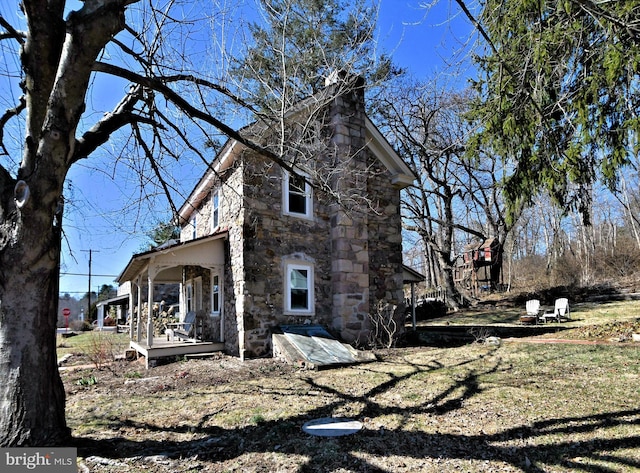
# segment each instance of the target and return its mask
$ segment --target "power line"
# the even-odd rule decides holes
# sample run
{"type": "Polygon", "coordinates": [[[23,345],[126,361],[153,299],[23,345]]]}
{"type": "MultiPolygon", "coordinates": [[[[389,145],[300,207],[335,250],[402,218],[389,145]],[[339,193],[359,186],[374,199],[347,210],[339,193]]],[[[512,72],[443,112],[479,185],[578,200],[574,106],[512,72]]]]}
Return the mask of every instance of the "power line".
{"type": "MultiPolygon", "coordinates": [[[[78,276],[88,276],[91,274],[87,273],[78,273],[60,272],[61,276],[65,275],[78,276]]],[[[93,274],[92,272],[91,276],[100,277],[111,277],[115,278],[119,276],[120,275],[100,274],[93,274]]]]}

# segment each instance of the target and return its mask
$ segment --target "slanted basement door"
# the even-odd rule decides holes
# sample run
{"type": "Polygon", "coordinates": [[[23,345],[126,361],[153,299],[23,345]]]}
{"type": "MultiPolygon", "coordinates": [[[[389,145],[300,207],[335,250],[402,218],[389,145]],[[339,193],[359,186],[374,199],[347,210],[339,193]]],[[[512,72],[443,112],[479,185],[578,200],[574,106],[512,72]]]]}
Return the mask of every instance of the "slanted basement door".
{"type": "Polygon", "coordinates": [[[349,345],[338,340],[331,336],[325,328],[319,325],[286,325],[280,326],[281,334],[273,333],[274,356],[283,356],[289,363],[303,364],[310,368],[319,368],[334,365],[344,365],[376,360],[374,353],[359,351],[349,345]]]}

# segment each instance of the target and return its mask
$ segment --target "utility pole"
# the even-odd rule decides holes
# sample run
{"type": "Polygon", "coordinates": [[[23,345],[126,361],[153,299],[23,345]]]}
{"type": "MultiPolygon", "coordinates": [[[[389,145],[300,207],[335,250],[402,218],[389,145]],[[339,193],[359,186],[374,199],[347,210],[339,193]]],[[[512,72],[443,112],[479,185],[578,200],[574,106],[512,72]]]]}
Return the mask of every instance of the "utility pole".
{"type": "Polygon", "coordinates": [[[87,250],[80,250],[89,253],[88,277],[88,291],[87,296],[88,300],[87,309],[87,320],[90,321],[91,297],[91,285],[92,263],[92,255],[93,251],[94,250],[91,249],[87,250]]]}

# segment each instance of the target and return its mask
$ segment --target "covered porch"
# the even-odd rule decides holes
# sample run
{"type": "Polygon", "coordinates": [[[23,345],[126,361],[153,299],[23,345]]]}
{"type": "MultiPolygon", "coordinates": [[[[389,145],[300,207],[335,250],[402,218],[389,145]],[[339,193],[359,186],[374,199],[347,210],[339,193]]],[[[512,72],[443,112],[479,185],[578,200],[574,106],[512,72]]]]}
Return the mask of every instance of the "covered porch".
{"type": "Polygon", "coordinates": [[[171,242],[149,251],[134,255],[118,279],[119,284],[130,283],[129,306],[131,310],[129,329],[130,348],[138,357],[142,355],[148,368],[151,360],[167,357],[210,353],[224,350],[224,317],[222,299],[222,286],[224,267],[224,243],[227,237],[226,232],[182,243],[171,242]],[[170,284],[179,286],[179,301],[177,305],[167,306],[157,293],[157,287],[170,284]],[[171,324],[183,323],[187,314],[191,314],[191,322],[197,316],[197,323],[185,324],[185,337],[168,336],[165,332],[171,324]]]}

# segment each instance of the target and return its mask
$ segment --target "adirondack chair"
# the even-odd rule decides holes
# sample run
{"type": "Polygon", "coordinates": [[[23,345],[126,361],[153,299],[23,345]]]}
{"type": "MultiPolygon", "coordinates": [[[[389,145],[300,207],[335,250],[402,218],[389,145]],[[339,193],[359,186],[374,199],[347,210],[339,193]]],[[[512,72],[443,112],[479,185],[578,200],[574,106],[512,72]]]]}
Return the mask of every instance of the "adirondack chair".
{"type": "Polygon", "coordinates": [[[568,300],[567,298],[560,298],[555,300],[555,305],[553,313],[546,313],[542,315],[542,319],[545,323],[553,321],[559,322],[563,319],[570,320],[570,310],[568,300]]]}
{"type": "Polygon", "coordinates": [[[539,318],[540,306],[540,301],[537,299],[533,299],[526,302],[526,314],[520,317],[520,322],[524,324],[531,324],[538,323],[539,318]]]}
{"type": "Polygon", "coordinates": [[[181,340],[186,340],[194,343],[198,341],[197,330],[196,312],[192,311],[186,313],[184,320],[182,322],[166,324],[167,328],[165,332],[167,336],[167,340],[173,341],[176,337],[181,340]]]}

